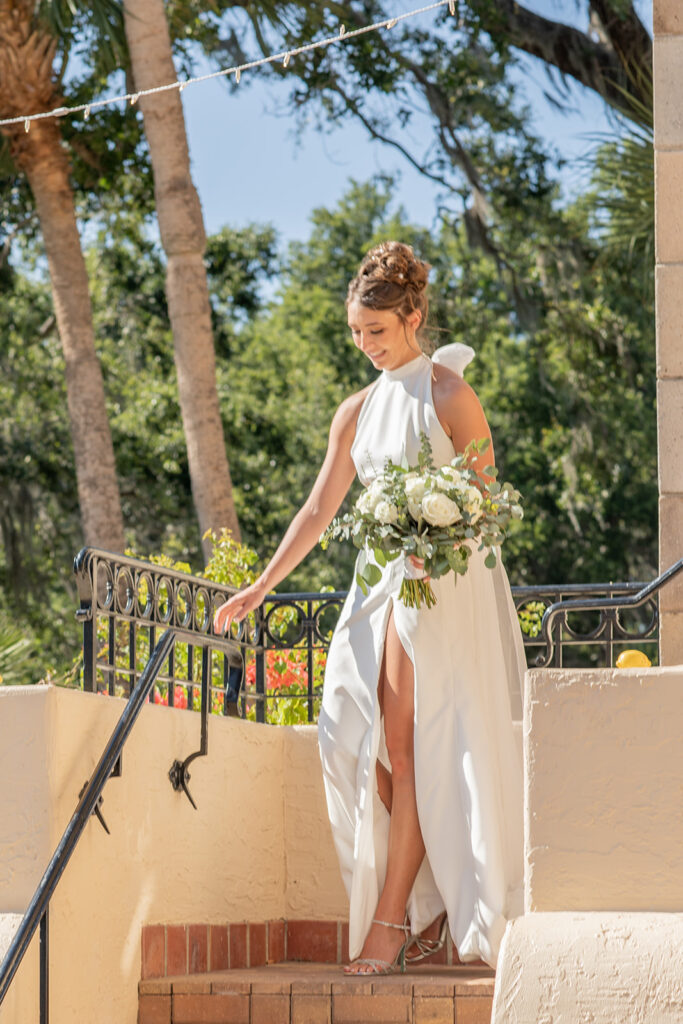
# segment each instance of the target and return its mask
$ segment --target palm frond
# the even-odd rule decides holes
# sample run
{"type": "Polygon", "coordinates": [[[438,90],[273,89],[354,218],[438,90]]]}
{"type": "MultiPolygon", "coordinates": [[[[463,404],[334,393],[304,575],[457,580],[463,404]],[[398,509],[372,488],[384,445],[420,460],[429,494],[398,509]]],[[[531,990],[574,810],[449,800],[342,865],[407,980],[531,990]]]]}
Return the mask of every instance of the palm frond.
{"type": "Polygon", "coordinates": [[[40,0],[37,10],[37,16],[47,27],[52,34],[65,41],[71,37],[77,24],[88,24],[93,33],[105,64],[110,71],[127,63],[127,51],[123,15],[123,6],[120,0],[95,0],[91,4],[81,0],[40,0]]]}

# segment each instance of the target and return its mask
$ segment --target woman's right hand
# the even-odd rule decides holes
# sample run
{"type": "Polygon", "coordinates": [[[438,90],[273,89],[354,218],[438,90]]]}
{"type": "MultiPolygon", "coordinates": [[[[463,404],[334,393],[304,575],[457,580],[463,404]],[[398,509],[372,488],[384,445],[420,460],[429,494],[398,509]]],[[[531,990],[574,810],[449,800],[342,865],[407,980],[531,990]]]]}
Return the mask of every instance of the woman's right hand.
{"type": "Polygon", "coordinates": [[[408,570],[406,574],[410,579],[422,579],[429,580],[430,578],[428,574],[424,571],[424,559],[418,557],[414,555],[408,555],[406,560],[408,564],[408,570]]]}
{"type": "Polygon", "coordinates": [[[226,602],[219,606],[214,615],[214,632],[219,635],[225,634],[233,621],[242,621],[249,613],[262,604],[268,590],[267,586],[258,579],[256,582],[235,594],[226,602]]]}

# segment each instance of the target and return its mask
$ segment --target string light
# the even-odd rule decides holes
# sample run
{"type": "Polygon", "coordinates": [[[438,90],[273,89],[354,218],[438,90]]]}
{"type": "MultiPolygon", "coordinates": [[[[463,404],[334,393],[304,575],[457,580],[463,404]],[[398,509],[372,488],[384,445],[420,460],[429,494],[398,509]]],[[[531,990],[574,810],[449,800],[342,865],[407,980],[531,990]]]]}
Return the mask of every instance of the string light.
{"type": "MultiPolygon", "coordinates": [[[[180,92],[188,85],[234,74],[236,83],[240,80],[241,72],[273,63],[283,59],[283,53],[279,53],[255,60],[240,66],[227,68],[188,79],[182,83],[174,82],[142,90],[136,93],[128,93],[69,107],[62,107],[34,114],[17,116],[0,120],[0,127],[10,125],[24,123],[25,132],[30,131],[30,122],[79,113],[83,113],[84,119],[88,120],[92,109],[109,106],[122,101],[135,104],[140,96],[152,95],[178,89],[180,92]]],[[[451,14],[455,14],[455,0],[437,0],[427,5],[383,21],[349,31],[341,24],[337,34],[291,50],[284,56],[283,65],[286,67],[292,57],[326,47],[338,42],[384,28],[392,28],[399,22],[437,9],[447,5],[451,14]]]]}

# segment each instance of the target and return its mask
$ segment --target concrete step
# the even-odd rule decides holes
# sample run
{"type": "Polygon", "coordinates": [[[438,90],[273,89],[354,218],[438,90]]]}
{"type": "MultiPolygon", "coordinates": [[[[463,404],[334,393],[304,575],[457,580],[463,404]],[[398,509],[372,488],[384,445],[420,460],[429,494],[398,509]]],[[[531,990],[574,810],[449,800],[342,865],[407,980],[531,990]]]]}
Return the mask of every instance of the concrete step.
{"type": "Polygon", "coordinates": [[[414,966],[404,974],[370,978],[346,977],[338,965],[302,963],[282,963],[260,967],[144,980],[139,983],[139,1024],[204,1024],[209,1021],[224,1024],[490,1024],[494,985],[494,971],[487,967],[451,966],[414,966]]]}

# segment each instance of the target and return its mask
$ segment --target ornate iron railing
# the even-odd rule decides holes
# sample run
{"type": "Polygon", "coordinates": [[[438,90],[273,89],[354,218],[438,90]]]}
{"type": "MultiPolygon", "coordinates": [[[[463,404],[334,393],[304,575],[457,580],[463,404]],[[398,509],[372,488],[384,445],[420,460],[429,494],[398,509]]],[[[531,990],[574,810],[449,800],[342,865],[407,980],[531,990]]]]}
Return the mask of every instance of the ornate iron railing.
{"type": "MultiPolygon", "coordinates": [[[[161,628],[171,627],[182,632],[149,697],[176,706],[198,706],[201,669],[198,656],[209,660],[209,693],[213,712],[248,715],[258,721],[314,721],[321,692],[325,653],[346,592],[272,593],[244,624],[233,628],[227,638],[213,632],[214,610],[234,592],[234,588],[148,562],[87,547],[74,560],[81,606],[77,614],[83,625],[83,688],[123,696],[131,692],[161,628]]],[[[659,629],[658,590],[683,564],[683,560],[652,583],[573,584],[511,587],[522,628],[528,665],[612,667],[620,649],[636,644],[657,663],[659,629]]]]}

